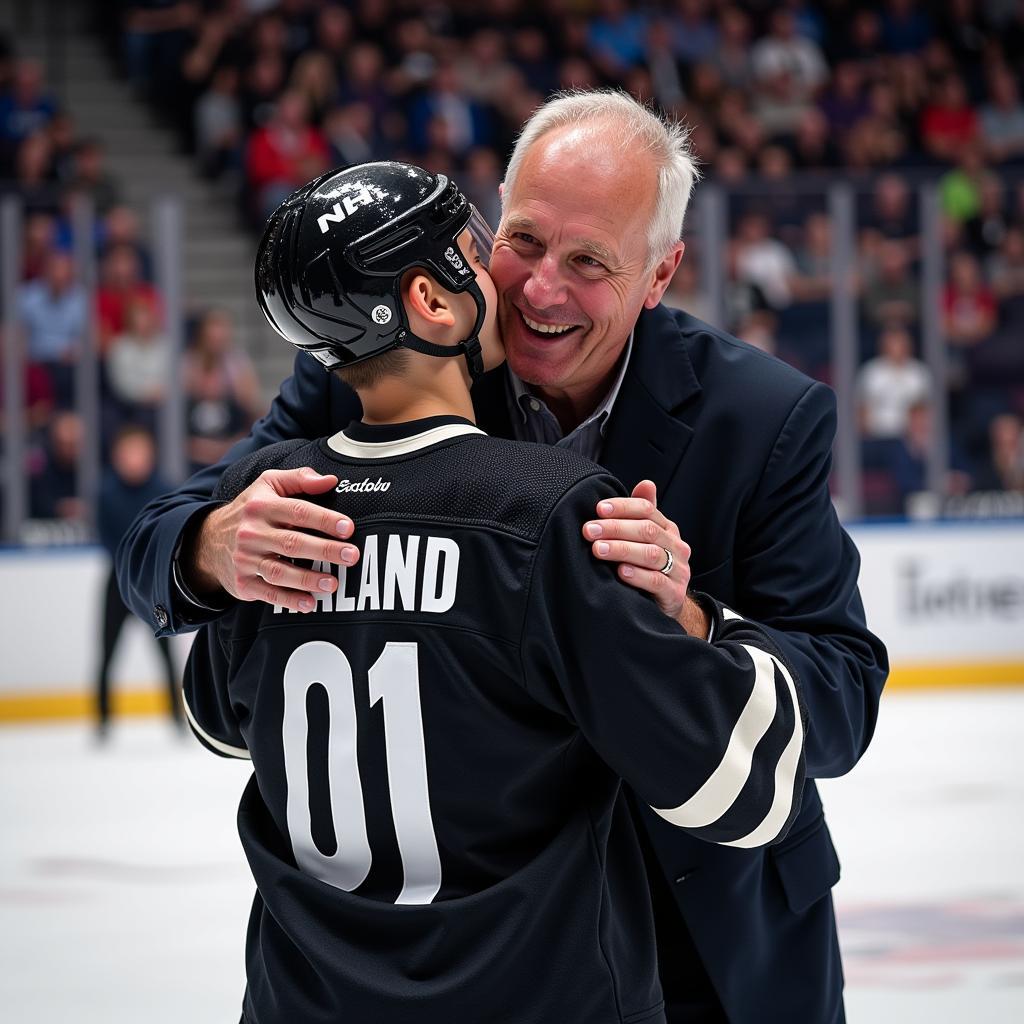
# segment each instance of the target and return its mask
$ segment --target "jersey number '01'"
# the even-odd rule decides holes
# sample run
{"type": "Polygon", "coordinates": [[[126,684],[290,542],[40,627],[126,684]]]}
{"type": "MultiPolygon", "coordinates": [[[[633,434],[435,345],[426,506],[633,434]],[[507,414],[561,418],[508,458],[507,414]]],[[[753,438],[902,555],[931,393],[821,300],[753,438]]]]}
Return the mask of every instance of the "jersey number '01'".
{"type": "MultiPolygon", "coordinates": [[[[284,673],[283,749],[287,784],[287,825],[296,862],[301,868],[322,881],[346,891],[354,891],[369,875],[372,859],[368,838],[357,752],[357,719],[352,666],[342,650],[333,644],[315,640],[298,647],[289,658],[284,673]],[[313,842],[307,770],[307,691],[317,683],[326,689],[331,710],[327,757],[331,810],[338,849],[331,856],[324,855],[313,842]]],[[[383,700],[386,756],[394,826],[403,867],[404,882],[396,904],[430,904],[441,887],[441,865],[430,809],[419,686],[417,643],[413,642],[389,642],[368,672],[370,707],[383,700]]]]}

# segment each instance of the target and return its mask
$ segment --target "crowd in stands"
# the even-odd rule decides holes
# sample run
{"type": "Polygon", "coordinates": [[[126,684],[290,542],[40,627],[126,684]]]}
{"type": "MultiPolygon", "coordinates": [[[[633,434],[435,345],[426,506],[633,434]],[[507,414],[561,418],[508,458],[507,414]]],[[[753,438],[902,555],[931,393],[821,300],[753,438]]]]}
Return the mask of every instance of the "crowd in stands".
{"type": "Polygon", "coordinates": [[[87,436],[76,392],[76,368],[93,329],[98,353],[100,392],[98,438],[105,466],[116,438],[140,429],[155,442],[161,405],[176,374],[180,376],[186,401],[188,460],[192,469],[216,460],[237,437],[243,436],[262,409],[255,373],[244,352],[233,343],[233,325],[225,312],[210,310],[188,317],[189,340],[181,366],[173,366],[165,329],[168,313],[152,277],[152,262],[139,211],[121,203],[119,185],[107,169],[102,141],[78,136],[73,122],[49,93],[40,62],[16,56],[8,42],[0,41],[0,195],[19,197],[23,228],[14,304],[15,338],[4,337],[4,345],[20,346],[25,375],[23,392],[29,517],[83,524],[91,517],[80,484],[80,459],[85,445],[97,440],[87,436]],[[76,196],[88,196],[94,216],[92,245],[98,273],[95,289],[87,291],[77,265],[74,210],[76,196]]]}
{"type": "MultiPolygon", "coordinates": [[[[860,368],[856,387],[867,512],[901,514],[909,495],[924,487],[937,401],[950,403],[949,495],[976,489],[1024,490],[1024,3],[1019,0],[874,0],[673,0],[635,5],[619,0],[345,0],[123,0],[95,5],[96,20],[124,77],[178,135],[200,174],[237,195],[240,218],[254,230],[289,191],[327,167],[369,159],[403,158],[455,176],[493,224],[499,219],[497,184],[518,128],[533,109],[559,87],[620,87],[689,124],[705,182],[720,185],[728,198],[726,328],[822,380],[831,380],[832,223],[826,198],[830,183],[847,181],[857,193],[855,274],[860,368]],[[934,380],[923,359],[920,185],[938,189],[945,274],[940,313],[946,341],[948,380],[934,380]]],[[[31,345],[35,402],[61,404],[73,360],[75,327],[90,306],[55,253],[68,249],[67,197],[87,191],[103,216],[97,242],[103,277],[97,300],[111,431],[127,417],[151,424],[166,379],[160,297],[153,292],[136,216],[118,203],[117,184],[105,173],[101,140],[78,140],[30,61],[14,61],[0,90],[0,137],[5,171],[27,203],[24,310],[31,345]],[[31,325],[45,306],[46,329],[31,325]]],[[[191,419],[230,434],[245,429],[257,406],[251,369],[217,355],[231,324],[203,317],[187,367],[191,419]],[[227,392],[233,397],[212,414],[204,395],[227,392]]],[[[694,232],[668,299],[698,316],[712,316],[700,278],[700,236],[694,232]]],[[[194,437],[188,448],[195,465],[217,457],[223,438],[194,437]]]]}

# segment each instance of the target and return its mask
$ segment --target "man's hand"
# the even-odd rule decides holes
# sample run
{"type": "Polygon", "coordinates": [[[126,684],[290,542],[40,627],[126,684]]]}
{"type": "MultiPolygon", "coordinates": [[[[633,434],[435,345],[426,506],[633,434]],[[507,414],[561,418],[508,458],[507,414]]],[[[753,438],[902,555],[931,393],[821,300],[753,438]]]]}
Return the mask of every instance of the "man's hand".
{"type": "Polygon", "coordinates": [[[689,569],[690,547],[680,539],[678,528],[658,510],[656,485],[648,479],[637,484],[629,498],[608,499],[599,503],[596,511],[599,519],[584,524],[583,536],[592,543],[592,552],[599,560],[617,562],[619,579],[634,587],[652,594],[663,612],[681,624],[690,635],[706,638],[711,627],[706,614],[687,594],[691,574],[689,569]],[[666,551],[672,551],[673,569],[666,575],[660,571],[667,563],[666,551]]]}
{"type": "Polygon", "coordinates": [[[230,503],[214,510],[205,518],[197,533],[191,559],[182,556],[181,565],[187,584],[199,597],[225,591],[241,601],[262,601],[300,611],[311,611],[315,604],[312,592],[332,593],[339,584],[335,576],[304,569],[285,559],[304,559],[351,565],[358,561],[359,549],[338,539],[352,536],[355,524],[346,516],[303,500],[298,495],[323,495],[338,484],[334,475],[321,476],[309,468],[265,471],[230,503]]]}

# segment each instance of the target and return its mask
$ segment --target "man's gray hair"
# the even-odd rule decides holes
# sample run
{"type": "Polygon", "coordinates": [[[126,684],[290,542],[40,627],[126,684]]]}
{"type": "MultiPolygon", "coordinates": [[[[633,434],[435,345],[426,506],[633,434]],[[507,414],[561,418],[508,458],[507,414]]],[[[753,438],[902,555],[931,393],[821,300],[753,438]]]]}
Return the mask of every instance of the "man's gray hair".
{"type": "Polygon", "coordinates": [[[616,121],[615,143],[626,156],[645,151],[654,159],[658,172],[658,189],[656,205],[648,230],[649,267],[653,268],[681,238],[683,222],[691,193],[699,174],[689,141],[690,131],[683,123],[661,117],[622,91],[611,89],[561,92],[537,109],[524,125],[519,135],[505,173],[503,201],[510,195],[525,154],[538,139],[554,129],[616,121]]]}

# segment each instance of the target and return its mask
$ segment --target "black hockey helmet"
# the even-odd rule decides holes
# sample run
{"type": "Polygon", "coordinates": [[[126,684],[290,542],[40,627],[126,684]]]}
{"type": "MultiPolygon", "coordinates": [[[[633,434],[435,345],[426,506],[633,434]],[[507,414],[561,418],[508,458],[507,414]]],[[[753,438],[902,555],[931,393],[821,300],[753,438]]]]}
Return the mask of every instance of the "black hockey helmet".
{"type": "Polygon", "coordinates": [[[478,335],[484,320],[486,306],[467,255],[461,249],[457,238],[469,226],[486,266],[494,234],[457,186],[445,176],[399,162],[373,162],[330,171],[297,190],[270,217],[258,249],[255,270],[256,297],[269,322],[285,340],[314,356],[329,370],[363,361],[400,346],[438,356],[466,355],[473,379],[484,370],[478,335]],[[413,267],[428,271],[445,289],[457,293],[469,291],[475,299],[478,314],[471,335],[456,346],[435,345],[412,334],[401,297],[401,278],[413,267]]]}

